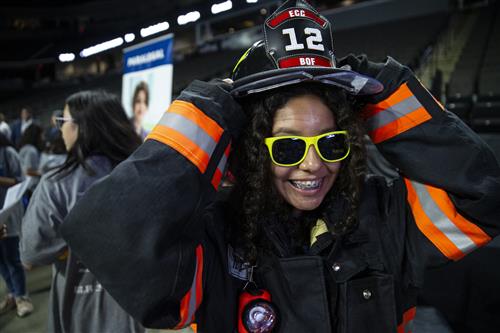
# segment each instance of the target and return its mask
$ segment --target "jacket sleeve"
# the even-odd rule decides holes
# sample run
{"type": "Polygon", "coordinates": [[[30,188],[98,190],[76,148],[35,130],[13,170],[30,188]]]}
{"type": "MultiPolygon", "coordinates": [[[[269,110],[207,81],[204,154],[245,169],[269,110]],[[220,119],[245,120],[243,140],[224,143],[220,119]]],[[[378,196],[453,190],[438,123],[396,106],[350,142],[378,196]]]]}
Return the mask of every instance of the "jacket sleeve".
{"type": "Polygon", "coordinates": [[[21,259],[23,263],[34,265],[46,265],[51,264],[59,260],[65,260],[67,245],[60,233],[60,227],[66,214],[66,207],[54,183],[44,176],[37,186],[31,198],[25,214],[21,223],[22,233],[20,244],[21,259]],[[60,199],[55,199],[57,195],[60,199]]]}
{"type": "MultiPolygon", "coordinates": [[[[370,72],[385,85],[384,91],[370,100],[364,110],[365,125],[372,140],[386,159],[398,168],[404,180],[408,205],[416,225],[415,231],[420,233],[424,236],[418,247],[423,251],[418,254],[426,257],[427,265],[436,265],[451,260],[458,260],[471,251],[485,244],[500,232],[500,170],[497,160],[489,147],[475,133],[453,114],[445,110],[441,104],[427,91],[408,68],[389,58],[386,63],[373,66],[363,58],[357,57],[362,71],[370,72]]],[[[415,239],[422,239],[421,235],[409,235],[415,239]]]]}
{"type": "Polygon", "coordinates": [[[84,263],[122,307],[146,327],[161,328],[180,328],[190,324],[203,297],[203,269],[207,264],[204,254],[203,240],[207,208],[213,201],[227,162],[231,139],[236,137],[245,120],[240,107],[220,85],[195,81],[174,101],[145,141],[130,157],[115,168],[111,174],[91,187],[70,213],[63,226],[62,233],[72,250],[84,263]]]}

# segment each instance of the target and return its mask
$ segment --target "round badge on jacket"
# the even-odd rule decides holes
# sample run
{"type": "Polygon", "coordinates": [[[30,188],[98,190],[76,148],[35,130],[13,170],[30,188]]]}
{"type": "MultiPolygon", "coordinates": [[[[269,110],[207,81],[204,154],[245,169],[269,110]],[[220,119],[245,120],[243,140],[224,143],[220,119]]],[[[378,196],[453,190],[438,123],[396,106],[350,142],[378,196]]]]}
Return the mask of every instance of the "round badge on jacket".
{"type": "Polygon", "coordinates": [[[383,90],[383,85],[375,79],[355,72],[348,67],[337,68],[334,52],[331,28],[331,23],[304,0],[288,0],[266,19],[264,26],[264,39],[257,42],[243,55],[234,68],[232,77],[234,84],[232,92],[234,96],[239,97],[306,81],[314,81],[339,87],[346,90],[351,94],[364,95],[376,94],[383,90]]]}

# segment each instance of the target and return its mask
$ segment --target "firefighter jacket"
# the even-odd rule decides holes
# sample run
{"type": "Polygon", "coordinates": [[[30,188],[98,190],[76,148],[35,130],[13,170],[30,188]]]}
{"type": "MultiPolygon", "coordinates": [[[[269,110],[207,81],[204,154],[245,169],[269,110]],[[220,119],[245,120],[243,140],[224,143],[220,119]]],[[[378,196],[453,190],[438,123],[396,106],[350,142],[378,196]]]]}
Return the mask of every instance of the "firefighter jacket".
{"type": "MultiPolygon", "coordinates": [[[[331,233],[316,233],[315,242],[306,255],[288,256],[284,253],[260,258],[257,276],[259,286],[269,291],[279,313],[278,332],[409,332],[415,314],[416,294],[422,283],[421,274],[426,267],[441,265],[460,258],[491,240],[498,233],[500,210],[500,168],[492,152],[475,133],[440,105],[407,69],[390,59],[384,64],[363,70],[366,62],[354,69],[377,77],[386,88],[364,110],[367,131],[379,150],[400,171],[401,177],[390,186],[375,176],[365,181],[359,213],[359,226],[353,233],[337,238],[331,233]]],[[[236,332],[238,317],[238,296],[247,277],[244,267],[235,262],[233,250],[224,235],[224,222],[235,218],[225,200],[215,200],[230,150],[231,143],[245,124],[245,116],[230,94],[216,84],[195,81],[175,100],[142,146],[107,177],[90,188],[70,213],[60,229],[69,245],[117,302],[145,326],[164,329],[185,327],[195,322],[199,332],[236,332]]],[[[324,225],[317,225],[320,230],[328,227],[329,217],[326,213],[324,225]]]]}

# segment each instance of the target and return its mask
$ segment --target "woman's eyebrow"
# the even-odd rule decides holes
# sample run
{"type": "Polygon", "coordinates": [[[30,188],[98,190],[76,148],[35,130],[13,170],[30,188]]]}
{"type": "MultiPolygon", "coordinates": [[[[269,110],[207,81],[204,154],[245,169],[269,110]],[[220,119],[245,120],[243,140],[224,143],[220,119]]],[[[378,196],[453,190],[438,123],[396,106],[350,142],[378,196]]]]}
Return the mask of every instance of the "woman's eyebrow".
{"type": "Polygon", "coordinates": [[[280,127],[275,130],[272,131],[273,135],[281,134],[286,135],[294,135],[301,136],[301,132],[295,129],[284,127],[280,127]]]}
{"type": "MultiPolygon", "coordinates": [[[[305,136],[299,131],[295,129],[284,127],[280,127],[275,130],[272,131],[272,135],[276,136],[276,135],[280,134],[281,135],[288,135],[305,136]]],[[[334,127],[329,127],[323,129],[318,132],[318,135],[321,134],[338,130],[334,127]]]]}

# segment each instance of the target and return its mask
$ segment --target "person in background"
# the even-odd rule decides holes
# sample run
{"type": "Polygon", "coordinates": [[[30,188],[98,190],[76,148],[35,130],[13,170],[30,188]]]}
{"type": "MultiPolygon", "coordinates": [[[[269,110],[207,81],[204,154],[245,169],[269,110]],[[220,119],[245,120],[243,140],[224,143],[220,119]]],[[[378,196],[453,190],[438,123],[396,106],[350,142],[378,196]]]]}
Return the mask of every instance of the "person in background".
{"type": "Polygon", "coordinates": [[[33,124],[26,129],[22,135],[19,145],[19,155],[21,160],[21,164],[23,171],[26,176],[39,176],[40,174],[38,171],[40,159],[40,154],[44,147],[43,136],[43,130],[39,125],[33,124]]]}
{"type": "Polygon", "coordinates": [[[21,255],[23,263],[28,266],[53,265],[53,275],[50,296],[48,332],[143,332],[144,329],[127,314],[102,287],[95,277],[73,253],[61,236],[59,230],[66,216],[83,193],[94,183],[106,175],[118,164],[132,153],[141,143],[120,102],[116,96],[101,91],[83,91],[70,96],[66,101],[63,118],[57,118],[67,152],[67,158],[63,164],[43,175],[32,196],[22,223],[21,255]]]}
{"type": "Polygon", "coordinates": [[[38,170],[40,174],[44,174],[52,169],[61,165],[65,162],[67,155],[65,144],[61,133],[59,129],[58,132],[52,136],[51,140],[47,142],[46,146],[46,150],[41,154],[39,166],[38,170]]]}
{"type": "Polygon", "coordinates": [[[0,113],[0,133],[1,133],[7,138],[10,140],[11,138],[11,130],[10,126],[6,123],[4,114],[2,113],[0,113]]]}
{"type": "Polygon", "coordinates": [[[60,131],[58,127],[57,128],[57,123],[56,118],[59,118],[63,116],[63,111],[61,110],[55,110],[54,112],[53,110],[50,120],[50,126],[44,131],[45,135],[44,136],[44,140],[47,146],[56,138],[60,135],[60,131]]]}
{"type": "Polygon", "coordinates": [[[11,139],[12,144],[13,142],[14,147],[18,148],[19,146],[22,135],[27,128],[33,123],[33,119],[32,110],[29,106],[22,106],[20,113],[20,119],[17,119],[13,124],[11,128],[12,130],[11,139]]]}
{"type": "MultiPolygon", "coordinates": [[[[0,315],[15,309],[18,316],[23,317],[29,314],[33,311],[33,306],[26,289],[26,281],[24,269],[20,261],[19,246],[19,232],[21,216],[14,210],[12,214],[7,217],[7,222],[5,223],[4,236],[0,241],[0,272],[5,282],[9,292],[6,296],[0,303],[0,315]]],[[[0,134],[0,205],[3,206],[7,189],[21,181],[23,178],[19,157],[15,149],[11,147],[8,139],[2,134],[0,134]]]]}
{"type": "Polygon", "coordinates": [[[135,88],[132,100],[132,109],[133,113],[132,120],[136,133],[144,140],[149,132],[143,126],[144,117],[148,111],[149,101],[149,88],[146,82],[141,81],[135,88]]]}

